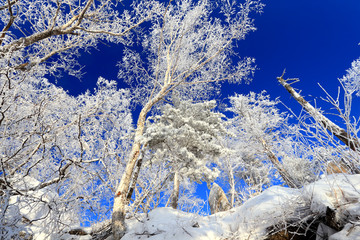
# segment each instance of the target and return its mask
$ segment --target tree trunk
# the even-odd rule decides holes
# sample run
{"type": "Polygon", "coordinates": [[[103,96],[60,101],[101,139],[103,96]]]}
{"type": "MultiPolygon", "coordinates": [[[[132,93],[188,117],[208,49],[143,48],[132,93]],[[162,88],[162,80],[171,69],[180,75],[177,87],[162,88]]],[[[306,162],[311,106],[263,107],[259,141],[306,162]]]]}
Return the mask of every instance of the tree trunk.
{"type": "MultiPolygon", "coordinates": [[[[139,141],[139,137],[143,135],[146,117],[151,108],[156,102],[148,102],[144,107],[140,113],[137,124],[137,127],[134,138],[134,143],[123,175],[115,193],[113,209],[112,220],[112,226],[113,236],[115,240],[121,239],[125,233],[126,229],[125,223],[126,207],[128,203],[127,197],[136,162],[140,153],[141,145],[139,141]]],[[[139,161],[137,165],[142,164],[139,161]]]]}
{"type": "MultiPolygon", "coordinates": [[[[126,207],[128,203],[128,195],[130,187],[131,181],[136,163],[140,153],[141,148],[140,139],[144,132],[145,123],[147,115],[150,111],[153,106],[162,99],[167,92],[168,85],[165,85],[159,92],[156,96],[151,99],[145,104],[140,113],[138,118],[136,131],[135,132],[134,141],[131,152],[122,177],[120,182],[116,190],[114,198],[113,210],[112,219],[112,226],[113,236],[114,240],[118,240],[122,238],[126,231],[125,219],[126,213],[126,207]]],[[[142,161],[138,161],[138,168],[141,168],[142,161]]]]}
{"type": "Polygon", "coordinates": [[[284,80],[281,75],[281,77],[276,78],[280,83],[294,98],[312,117],[335,136],[346,145],[351,149],[354,151],[359,151],[360,144],[357,138],[353,137],[349,134],[345,130],[334,123],[323,115],[315,108],[308,102],[297,92],[291,86],[287,81],[289,80],[284,80]]]}
{"type": "MultiPolygon", "coordinates": [[[[124,234],[125,234],[126,228],[125,224],[126,206],[128,202],[127,199],[127,195],[132,175],[133,171],[139,153],[140,147],[140,142],[135,142],[132,149],[129,160],[124,173],[115,194],[114,201],[112,219],[112,227],[114,239],[117,240],[121,239],[124,234]]],[[[135,136],[141,136],[142,133],[141,131],[136,131],[140,133],[140,135],[136,134],[135,136]]]]}
{"type": "Polygon", "coordinates": [[[175,172],[174,177],[174,185],[173,192],[171,196],[171,206],[173,209],[177,209],[178,205],[179,194],[180,182],[179,176],[178,172],[175,172]]]}
{"type": "Polygon", "coordinates": [[[235,183],[233,170],[230,166],[229,169],[230,167],[229,176],[230,174],[229,178],[229,182],[230,186],[231,197],[230,201],[231,207],[234,207],[235,197],[235,192],[236,194],[235,187],[235,183]]]}
{"type": "Polygon", "coordinates": [[[273,152],[271,150],[264,139],[260,139],[261,142],[267,155],[283,179],[286,184],[290,187],[295,188],[299,188],[302,186],[294,180],[291,176],[282,166],[280,162],[273,152]]]}
{"type": "Polygon", "coordinates": [[[134,172],[131,185],[129,190],[127,194],[127,201],[129,202],[131,198],[133,193],[136,186],[137,180],[140,172],[143,159],[143,158],[141,155],[137,161],[136,168],[134,172]]]}

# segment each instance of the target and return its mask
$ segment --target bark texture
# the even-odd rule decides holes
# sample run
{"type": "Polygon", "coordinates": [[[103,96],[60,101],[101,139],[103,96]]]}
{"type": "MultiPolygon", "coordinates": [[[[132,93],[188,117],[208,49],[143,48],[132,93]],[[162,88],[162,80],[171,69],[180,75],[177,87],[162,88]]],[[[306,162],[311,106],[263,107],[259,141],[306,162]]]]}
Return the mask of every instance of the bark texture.
{"type": "Polygon", "coordinates": [[[127,198],[130,185],[135,166],[140,152],[141,145],[138,139],[143,135],[146,117],[152,106],[152,105],[147,104],[140,113],[135,134],[135,141],[132,148],[129,159],[126,166],[125,171],[122,177],[118,187],[115,193],[112,218],[112,223],[113,237],[117,240],[122,238],[126,231],[125,221],[126,211],[126,207],[128,203],[128,198],[127,198]]]}
{"type": "Polygon", "coordinates": [[[208,202],[209,200],[209,202],[211,214],[214,214],[218,212],[225,211],[226,211],[232,208],[223,190],[218,184],[214,183],[210,191],[208,202]]]}
{"type": "MultiPolygon", "coordinates": [[[[123,175],[115,193],[114,200],[112,219],[112,223],[113,239],[118,240],[122,238],[126,232],[125,218],[126,216],[126,207],[128,203],[128,196],[130,189],[131,180],[133,179],[134,171],[137,162],[137,168],[140,170],[143,161],[137,161],[140,154],[141,146],[139,138],[143,135],[144,131],[145,123],[147,115],[155,104],[162,99],[166,92],[168,86],[165,86],[154,98],[148,101],[142,109],[140,113],[138,118],[136,132],[135,130],[134,142],[128,161],[126,165],[124,174],[123,175]]],[[[133,185],[137,183],[135,182],[133,185]]]]}

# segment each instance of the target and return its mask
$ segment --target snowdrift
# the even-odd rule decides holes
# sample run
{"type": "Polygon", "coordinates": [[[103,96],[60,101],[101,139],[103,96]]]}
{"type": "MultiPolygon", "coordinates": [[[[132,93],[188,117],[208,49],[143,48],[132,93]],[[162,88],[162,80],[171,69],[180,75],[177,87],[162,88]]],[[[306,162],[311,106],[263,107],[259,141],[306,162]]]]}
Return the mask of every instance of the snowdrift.
{"type": "MultiPolygon", "coordinates": [[[[360,239],[360,175],[334,174],[326,177],[301,189],[292,189],[278,186],[274,186],[266,190],[261,194],[249,200],[242,205],[227,211],[208,216],[200,216],[195,214],[183,212],[169,208],[159,208],[152,211],[147,215],[142,215],[128,220],[128,233],[122,238],[127,240],[140,239],[162,240],[167,239],[178,240],[195,239],[199,240],[204,239],[269,239],[269,229],[274,229],[274,226],[284,226],[292,224],[304,224],[312,221],[318,234],[309,227],[307,236],[299,232],[299,236],[316,239],[327,239],[328,235],[330,240],[360,239]],[[327,219],[329,210],[333,213],[332,219],[327,219]],[[333,226],[326,225],[327,221],[333,221],[333,226]]],[[[284,231],[280,228],[274,234],[284,231]]]]}

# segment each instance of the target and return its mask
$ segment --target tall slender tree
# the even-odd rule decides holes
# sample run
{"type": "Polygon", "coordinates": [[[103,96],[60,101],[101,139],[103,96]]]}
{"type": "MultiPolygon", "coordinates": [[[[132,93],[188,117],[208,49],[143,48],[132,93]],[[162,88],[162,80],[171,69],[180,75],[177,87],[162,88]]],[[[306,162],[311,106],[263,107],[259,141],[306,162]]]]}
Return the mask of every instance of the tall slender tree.
{"type": "Polygon", "coordinates": [[[119,239],[124,235],[126,228],[124,220],[126,215],[127,197],[133,174],[140,152],[141,146],[140,138],[143,134],[147,115],[155,105],[166,98],[170,92],[191,92],[193,88],[209,90],[221,82],[226,81],[237,83],[247,78],[254,71],[253,58],[237,59],[233,49],[235,42],[244,39],[247,34],[255,29],[250,13],[254,11],[261,11],[262,7],[261,1],[247,0],[241,2],[233,1],[219,1],[215,3],[205,0],[197,1],[185,0],[181,1],[175,0],[169,2],[161,17],[152,21],[151,32],[143,37],[143,46],[146,56],[142,56],[129,50],[125,51],[124,61],[120,64],[121,68],[119,76],[125,78],[130,84],[134,85],[134,90],[141,101],[142,107],[137,122],[133,147],[127,163],[126,169],[121,179],[115,195],[113,210],[113,234],[115,239],[119,239]],[[216,9],[221,10],[215,14],[216,9]],[[142,61],[145,57],[147,61],[142,61]]]}

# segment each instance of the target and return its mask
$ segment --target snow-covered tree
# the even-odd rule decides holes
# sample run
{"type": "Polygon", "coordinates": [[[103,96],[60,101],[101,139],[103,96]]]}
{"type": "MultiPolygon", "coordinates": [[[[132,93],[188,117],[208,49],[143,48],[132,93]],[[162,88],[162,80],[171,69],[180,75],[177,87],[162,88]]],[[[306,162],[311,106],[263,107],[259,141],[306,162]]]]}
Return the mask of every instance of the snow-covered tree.
{"type": "Polygon", "coordinates": [[[40,229],[56,234],[59,229],[70,223],[59,219],[62,214],[67,211],[73,223],[79,223],[79,219],[87,223],[86,216],[92,221],[107,218],[110,213],[104,207],[109,205],[113,198],[114,186],[117,180],[114,176],[121,175],[127,148],[130,144],[131,116],[128,109],[130,96],[127,91],[117,91],[114,84],[101,79],[95,94],[86,93],[76,98],[68,96],[66,92],[49,83],[43,76],[48,75],[59,77],[62,71],[80,77],[81,71],[76,59],[82,51],[88,51],[100,42],[111,42],[117,44],[131,44],[132,31],[162,10],[158,1],[134,1],[130,4],[118,1],[100,0],[75,1],[71,0],[41,0],[37,1],[25,0],[6,1],[0,1],[0,78],[1,104],[0,108],[1,154],[0,186],[1,190],[1,222],[5,228],[14,226],[18,231],[1,231],[5,234],[12,234],[15,239],[19,233],[23,216],[21,204],[32,202],[44,205],[44,210],[24,225],[29,226],[38,223],[48,227],[40,229]],[[21,214],[9,212],[13,205],[21,214]],[[27,179],[28,185],[22,184],[21,178],[27,179]],[[41,195],[46,195],[46,201],[41,199],[41,195]],[[84,214],[80,218],[79,211],[84,214]],[[43,214],[47,214],[45,222],[43,214]],[[14,221],[7,218],[13,217],[14,221]]]}
{"type": "Polygon", "coordinates": [[[355,93],[357,95],[355,96],[360,96],[360,59],[357,59],[353,61],[351,65],[351,68],[346,71],[348,73],[341,78],[339,80],[344,87],[345,90],[347,94],[351,95],[355,93]]]}
{"type": "Polygon", "coordinates": [[[142,138],[141,143],[151,150],[154,157],[150,160],[153,162],[166,162],[168,166],[173,174],[174,185],[171,200],[171,206],[177,209],[181,179],[188,178],[194,182],[198,182],[205,181],[209,183],[215,180],[219,173],[217,169],[211,167],[211,163],[215,163],[217,158],[225,151],[219,144],[217,140],[220,136],[226,135],[226,130],[223,125],[222,114],[212,111],[216,106],[216,101],[206,101],[198,103],[192,103],[189,101],[174,101],[173,105],[167,104],[162,107],[161,114],[148,119],[145,132],[142,138]]]}
{"type": "Polygon", "coordinates": [[[291,187],[299,187],[306,182],[313,181],[313,174],[309,160],[311,160],[304,155],[304,151],[300,152],[302,143],[296,140],[296,126],[291,126],[288,122],[288,115],[281,113],[277,107],[278,100],[270,100],[270,98],[264,91],[258,94],[252,92],[247,95],[243,95],[237,94],[230,98],[231,107],[228,109],[235,114],[229,129],[235,137],[225,139],[222,144],[233,150],[223,159],[222,169],[226,174],[230,185],[231,203],[234,204],[236,189],[235,191],[236,182],[242,183],[243,194],[252,196],[251,195],[260,191],[274,182],[277,174],[280,174],[284,182],[291,187]]]}
{"type": "MultiPolygon", "coordinates": [[[[99,0],[76,1],[70,0],[42,0],[38,1],[20,0],[18,1],[0,1],[0,21],[3,27],[0,36],[0,73],[2,92],[7,91],[4,95],[0,113],[0,125],[4,130],[2,139],[4,144],[2,163],[3,165],[1,187],[8,190],[15,186],[9,179],[16,174],[32,177],[31,172],[37,172],[38,176],[34,178],[35,187],[30,187],[25,191],[53,188],[58,195],[64,198],[75,195],[66,192],[90,191],[107,192],[99,189],[100,184],[92,184],[85,179],[92,178],[107,183],[100,186],[114,190],[112,186],[115,175],[123,176],[115,192],[113,215],[113,229],[115,239],[120,238],[125,228],[124,221],[130,185],[136,163],[141,167],[141,161],[137,162],[141,147],[140,139],[143,133],[147,115],[156,104],[166,99],[170,92],[176,92],[181,96],[202,97],[215,93],[222,80],[237,83],[247,79],[254,70],[253,58],[240,58],[232,50],[238,40],[244,39],[247,34],[256,29],[249,13],[261,11],[263,6],[259,0],[227,1],[208,1],[174,0],[164,5],[163,1],[133,1],[130,6],[120,4],[119,1],[99,0]],[[143,44],[140,52],[134,52],[139,48],[126,48],[118,75],[133,87],[132,92],[141,104],[142,109],[138,118],[133,145],[123,174],[118,152],[124,146],[122,138],[127,130],[116,132],[117,126],[128,130],[130,121],[121,115],[124,108],[127,93],[119,91],[108,93],[106,89],[113,89],[113,84],[102,82],[108,87],[102,88],[105,94],[96,93],[94,98],[88,93],[76,98],[69,97],[66,93],[50,84],[44,78],[45,74],[56,75],[63,70],[74,76],[81,75],[76,59],[81,51],[87,51],[102,41],[131,44],[133,30],[141,25],[145,26],[136,37],[143,44]],[[115,112],[117,123],[110,112],[116,104],[121,105],[115,112]],[[109,108],[102,108],[101,97],[105,98],[109,108]],[[107,99],[108,94],[121,100],[117,101],[107,99]],[[104,167],[99,173],[94,173],[93,168],[104,167]],[[102,159],[114,159],[106,164],[102,159]],[[126,123],[118,119],[126,119],[126,123]]],[[[91,202],[83,196],[78,196],[82,203],[91,202]]]]}
{"type": "Polygon", "coordinates": [[[129,93],[124,90],[117,90],[116,84],[100,78],[94,94],[88,92],[77,97],[70,96],[63,90],[53,85],[43,78],[29,78],[21,82],[9,82],[2,74],[0,78],[1,110],[0,133],[1,144],[0,149],[0,191],[1,210],[0,229],[1,239],[17,238],[21,235],[45,238],[60,238],[61,234],[70,230],[69,226],[78,226],[89,221],[103,220],[109,217],[106,211],[112,196],[118,175],[123,171],[124,156],[128,153],[132,128],[131,123],[131,114],[129,108],[129,93]]]}
{"type": "Polygon", "coordinates": [[[113,210],[113,231],[115,239],[120,239],[126,228],[124,222],[129,189],[134,170],[141,150],[141,144],[140,139],[143,134],[147,115],[155,105],[166,98],[170,92],[179,91],[180,95],[185,92],[199,94],[200,90],[208,94],[212,92],[218,83],[225,81],[237,83],[247,78],[254,71],[253,58],[240,59],[233,51],[234,44],[239,40],[244,39],[247,34],[255,29],[250,13],[256,11],[261,11],[263,5],[258,1],[251,0],[239,1],[219,1],[215,2],[209,1],[174,0],[169,2],[162,16],[153,20],[149,33],[140,35],[143,45],[143,54],[135,53],[130,50],[126,50],[123,60],[119,65],[121,69],[119,76],[124,79],[132,85],[142,105],[142,109],[138,117],[133,147],[127,163],[126,170],[116,191],[113,210]]]}
{"type": "Polygon", "coordinates": [[[129,32],[151,17],[158,8],[158,4],[150,0],[141,2],[136,1],[130,6],[125,6],[117,1],[101,0],[85,0],[81,1],[65,0],[40,0],[34,1],[28,0],[14,1],[0,1],[0,22],[3,27],[0,36],[0,70],[10,78],[22,71],[27,72],[31,70],[48,74],[55,74],[60,69],[67,71],[72,75],[79,76],[80,72],[76,60],[80,49],[87,50],[97,45],[101,41],[120,43],[128,42],[129,32]]]}

